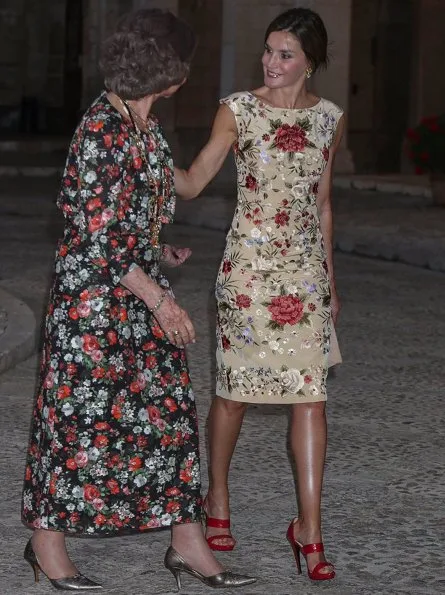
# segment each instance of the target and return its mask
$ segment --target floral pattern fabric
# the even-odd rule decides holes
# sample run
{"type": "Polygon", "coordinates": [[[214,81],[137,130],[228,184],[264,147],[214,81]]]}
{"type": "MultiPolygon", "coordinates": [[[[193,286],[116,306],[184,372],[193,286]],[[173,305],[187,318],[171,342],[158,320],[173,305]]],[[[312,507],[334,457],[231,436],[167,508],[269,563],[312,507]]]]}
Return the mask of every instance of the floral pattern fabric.
{"type": "Polygon", "coordinates": [[[25,523],[32,527],[88,535],[111,535],[121,532],[137,531],[199,520],[201,507],[199,451],[196,408],[184,350],[171,345],[145,304],[120,284],[120,279],[129,271],[138,266],[166,289],[171,291],[159,268],[160,251],[150,234],[150,218],[154,200],[162,200],[162,223],[172,221],[175,201],[171,155],[161,129],[154,119],[144,137],[149,163],[148,170],[131,135],[131,128],[102,94],[87,111],[73,138],[57,204],[66,217],[65,230],[56,255],[55,272],[46,320],[44,346],[25,475],[22,515],[25,523]]]}
{"type": "Polygon", "coordinates": [[[322,99],[316,106],[306,109],[283,109],[266,105],[250,92],[234,94],[222,100],[233,111],[237,124],[238,140],[234,148],[238,182],[238,199],[216,285],[218,317],[217,324],[217,395],[238,401],[260,403],[294,403],[326,400],[326,381],[331,331],[330,293],[325,252],[316,203],[318,183],[326,167],[331,146],[342,111],[332,102],[322,99]]]}

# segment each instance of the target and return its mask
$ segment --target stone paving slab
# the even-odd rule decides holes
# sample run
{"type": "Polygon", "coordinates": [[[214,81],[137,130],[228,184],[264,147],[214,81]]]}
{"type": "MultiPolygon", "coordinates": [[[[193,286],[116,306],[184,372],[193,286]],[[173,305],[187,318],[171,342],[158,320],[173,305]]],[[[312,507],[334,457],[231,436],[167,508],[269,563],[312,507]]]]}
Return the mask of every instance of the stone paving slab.
{"type": "MultiPolygon", "coordinates": [[[[330,378],[328,407],[330,436],[324,496],[324,529],[327,554],[337,566],[338,578],[327,584],[311,584],[306,575],[297,578],[291,552],[284,535],[288,523],[297,510],[286,442],[288,408],[277,406],[250,406],[235,456],[231,479],[234,532],[240,544],[232,554],[221,554],[222,562],[260,576],[260,581],[246,590],[226,590],[227,595],[287,595],[325,592],[331,595],[433,595],[445,593],[445,557],[443,552],[445,480],[443,454],[445,443],[445,413],[443,408],[445,321],[442,274],[415,267],[339,254],[336,259],[338,283],[344,304],[338,331],[344,362],[330,378]]],[[[224,233],[233,212],[233,201],[214,197],[178,205],[178,216],[212,229],[175,225],[169,232],[178,245],[191,245],[194,254],[188,264],[171,275],[179,301],[190,313],[197,327],[198,343],[188,351],[199,411],[204,486],[206,482],[205,420],[214,388],[214,307],[213,286],[224,243],[224,233]]],[[[25,451],[38,364],[37,354],[0,376],[0,594],[11,595],[48,593],[51,588],[46,579],[34,586],[32,572],[21,557],[29,533],[18,521],[25,451]]],[[[33,181],[32,190],[23,181],[0,198],[0,288],[27,304],[36,319],[42,321],[55,248],[62,224],[54,208],[54,192],[41,181],[33,181]]],[[[149,535],[101,540],[70,539],[69,548],[83,572],[106,583],[105,593],[124,595],[175,593],[173,577],[163,568],[162,559],[169,540],[168,531],[149,535]]],[[[338,225],[348,217],[359,236],[365,226],[395,231],[397,225],[413,233],[413,246],[422,238],[441,237],[441,214],[410,196],[410,224],[397,222],[397,204],[390,209],[384,195],[344,192],[336,204],[338,225]]],[[[182,594],[199,595],[212,591],[186,577],[182,594]]]]}
{"type": "Polygon", "coordinates": [[[71,140],[70,136],[55,136],[28,134],[30,135],[18,134],[6,139],[4,138],[0,139],[0,153],[11,153],[15,155],[16,161],[18,155],[24,154],[49,154],[60,151],[67,151],[71,140]]]}
{"type": "MultiPolygon", "coordinates": [[[[332,595],[439,595],[445,591],[445,558],[443,553],[445,477],[442,453],[445,442],[445,414],[443,409],[445,317],[442,274],[418,268],[341,254],[337,256],[338,284],[344,302],[338,333],[345,363],[330,377],[328,407],[330,436],[323,504],[325,543],[329,558],[337,565],[338,577],[328,584],[311,584],[306,575],[298,577],[285,534],[288,523],[297,510],[286,442],[288,423],[286,406],[250,406],[233,463],[231,484],[234,531],[239,543],[234,553],[219,556],[224,563],[260,576],[259,582],[247,589],[224,591],[229,595],[309,595],[315,591],[332,595]]],[[[32,572],[21,557],[29,532],[18,521],[25,451],[38,364],[37,354],[0,376],[0,593],[7,595],[28,595],[51,592],[46,579],[34,586],[32,572]]],[[[189,264],[170,274],[180,303],[189,311],[197,327],[198,341],[188,352],[199,412],[204,486],[206,481],[205,421],[214,387],[214,308],[213,286],[224,243],[224,233],[175,224],[169,233],[178,245],[190,245],[194,252],[189,264]]],[[[0,286],[26,302],[39,318],[44,310],[54,248],[60,225],[44,195],[27,202],[26,217],[17,215],[17,203],[0,203],[0,286]]],[[[162,559],[169,540],[168,532],[158,532],[147,535],[109,539],[71,539],[68,547],[83,572],[106,583],[105,593],[124,595],[169,595],[175,592],[173,577],[163,568],[162,559]]],[[[183,595],[198,595],[213,592],[185,576],[183,595]]]]}
{"type": "Polygon", "coordinates": [[[373,191],[386,194],[395,194],[413,196],[419,196],[427,198],[431,198],[432,195],[431,184],[428,176],[421,176],[405,174],[373,174],[365,175],[357,174],[345,175],[339,174],[334,176],[333,185],[338,188],[373,191]]]}
{"type": "Polygon", "coordinates": [[[35,349],[37,334],[37,328],[35,316],[27,305],[10,294],[0,289],[0,374],[22,360],[27,358],[35,349]]]}
{"type": "Polygon", "coordinates": [[[1,337],[4,333],[7,327],[8,316],[7,312],[8,311],[3,308],[5,307],[1,307],[0,310],[0,339],[1,341],[1,337]]]}

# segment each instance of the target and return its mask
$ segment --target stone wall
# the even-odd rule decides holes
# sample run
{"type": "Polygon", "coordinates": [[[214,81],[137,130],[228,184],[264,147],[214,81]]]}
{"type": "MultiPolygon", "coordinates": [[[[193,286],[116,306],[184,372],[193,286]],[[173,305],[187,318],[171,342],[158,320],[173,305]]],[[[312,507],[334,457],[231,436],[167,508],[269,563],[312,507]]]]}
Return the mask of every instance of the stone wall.
{"type": "Polygon", "coordinates": [[[86,108],[103,87],[103,81],[99,69],[100,50],[103,42],[109,34],[122,14],[131,7],[129,2],[122,0],[82,0],[84,8],[83,58],[82,63],[83,78],[82,85],[82,107],[86,108]]]}
{"type": "Polygon", "coordinates": [[[192,26],[198,37],[198,43],[188,82],[176,97],[176,128],[203,128],[208,129],[214,117],[220,92],[221,53],[223,0],[179,0],[179,16],[192,26]]]}
{"type": "Polygon", "coordinates": [[[0,106],[5,107],[19,104],[22,97],[26,60],[25,49],[26,38],[25,29],[23,25],[23,20],[25,0],[3,0],[0,4],[0,54],[2,57],[0,68],[0,106]]]}
{"type": "Polygon", "coordinates": [[[199,42],[188,83],[173,99],[157,103],[156,109],[180,158],[188,161],[206,140],[220,97],[239,89],[251,89],[262,84],[261,58],[264,32],[269,22],[279,13],[294,6],[308,6],[321,14],[329,33],[331,60],[329,69],[316,75],[311,81],[314,90],[339,104],[349,115],[349,127],[337,159],[337,171],[352,171],[351,147],[360,171],[397,168],[405,129],[423,116],[443,112],[445,104],[445,79],[442,75],[445,52],[445,0],[247,0],[79,0],[83,13],[79,28],[82,44],[79,67],[76,72],[76,50],[66,57],[67,36],[76,35],[71,23],[66,27],[67,0],[0,0],[0,131],[60,130],[67,113],[73,121],[103,86],[98,64],[101,44],[123,12],[136,8],[158,7],[170,10],[190,23],[198,34],[199,42]]]}
{"type": "Polygon", "coordinates": [[[46,126],[46,107],[61,107],[64,101],[63,94],[63,63],[65,47],[65,0],[1,0],[0,5],[0,52],[2,57],[0,69],[0,127],[16,130],[24,129],[30,132],[46,126]]]}
{"type": "Polygon", "coordinates": [[[295,1],[291,0],[224,0],[223,7],[222,56],[221,91],[223,95],[242,89],[252,89],[259,86],[262,80],[261,55],[264,47],[264,33],[268,24],[277,14],[295,6],[295,1]]]}
{"type": "Polygon", "coordinates": [[[414,0],[382,0],[376,4],[365,0],[354,0],[352,24],[349,130],[350,145],[355,157],[359,171],[398,171],[400,167],[401,148],[409,120],[410,97],[413,93],[411,81],[411,63],[414,53],[412,41],[415,21],[413,12],[414,0]]]}
{"type": "MultiPolygon", "coordinates": [[[[350,77],[351,33],[352,0],[302,0],[296,3],[302,6],[306,6],[318,12],[324,21],[328,33],[330,61],[327,69],[316,74],[313,83],[315,91],[321,96],[328,98],[338,104],[347,116],[349,107],[350,77]]],[[[336,157],[335,166],[336,171],[340,173],[349,173],[355,170],[352,155],[348,145],[348,135],[346,130],[336,157]]]]}
{"type": "Polygon", "coordinates": [[[413,42],[415,49],[412,73],[412,94],[410,116],[411,124],[417,123],[424,116],[440,114],[445,112],[445,77],[444,73],[445,55],[445,0],[416,0],[415,21],[417,25],[413,42]]]}

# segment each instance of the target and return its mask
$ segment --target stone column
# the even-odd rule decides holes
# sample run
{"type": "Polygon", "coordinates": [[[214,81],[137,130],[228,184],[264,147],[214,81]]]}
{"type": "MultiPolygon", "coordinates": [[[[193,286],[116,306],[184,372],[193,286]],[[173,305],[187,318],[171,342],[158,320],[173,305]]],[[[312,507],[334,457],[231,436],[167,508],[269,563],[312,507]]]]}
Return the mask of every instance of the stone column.
{"type": "Polygon", "coordinates": [[[410,111],[410,119],[412,124],[418,123],[422,117],[441,114],[445,112],[445,78],[444,74],[445,44],[444,24],[445,20],[445,2],[441,0],[417,0],[415,8],[415,16],[414,20],[415,26],[412,79],[411,84],[412,93],[410,111]]]}
{"type": "Polygon", "coordinates": [[[0,107],[11,108],[19,105],[23,94],[24,76],[24,72],[26,61],[26,28],[23,24],[25,4],[25,0],[8,0],[1,3],[0,12],[0,51],[2,58],[0,66],[0,78],[2,82],[0,93],[0,107]]]}
{"type": "Polygon", "coordinates": [[[41,99],[47,82],[48,64],[49,60],[50,22],[48,11],[48,0],[44,0],[40,2],[37,0],[25,0],[24,24],[26,29],[26,58],[25,67],[23,96],[41,99]]]}

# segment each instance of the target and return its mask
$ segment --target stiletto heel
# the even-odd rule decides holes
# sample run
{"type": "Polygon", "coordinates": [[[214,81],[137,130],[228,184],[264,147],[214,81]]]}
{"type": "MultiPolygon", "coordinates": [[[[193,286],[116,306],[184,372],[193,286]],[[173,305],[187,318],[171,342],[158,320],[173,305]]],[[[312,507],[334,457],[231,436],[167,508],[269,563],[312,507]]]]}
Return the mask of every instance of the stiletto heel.
{"type": "MultiPolygon", "coordinates": [[[[209,548],[214,551],[220,551],[227,552],[235,550],[236,541],[230,533],[224,534],[214,535],[206,538],[209,548]],[[214,542],[226,539],[230,539],[233,543],[229,545],[225,545],[216,543],[214,542]]],[[[204,522],[206,527],[225,529],[230,529],[230,519],[219,519],[208,515],[206,508],[207,503],[207,499],[206,497],[203,504],[204,522]]]]}
{"type": "Polygon", "coordinates": [[[180,591],[182,587],[181,580],[181,572],[179,569],[175,568],[168,568],[172,573],[176,581],[177,585],[178,592],[180,591]]]}
{"type": "Polygon", "coordinates": [[[293,522],[292,522],[287,531],[287,539],[293,551],[297,567],[298,574],[302,574],[301,564],[300,557],[300,548],[298,543],[294,540],[293,533],[293,522]]]}
{"type": "Polygon", "coordinates": [[[332,580],[335,576],[335,570],[333,564],[327,561],[320,562],[310,571],[307,559],[308,554],[319,552],[320,553],[324,553],[324,547],[323,542],[303,545],[296,541],[294,534],[294,526],[296,519],[294,519],[289,525],[286,536],[292,548],[295,558],[298,574],[302,573],[300,557],[300,551],[306,561],[308,571],[308,575],[311,580],[332,580]],[[322,572],[322,570],[329,567],[333,570],[329,572],[322,572]]]}
{"type": "Polygon", "coordinates": [[[166,553],[164,561],[165,567],[174,575],[179,591],[181,588],[181,572],[184,572],[196,578],[211,588],[233,588],[245,586],[254,583],[257,579],[253,577],[233,573],[230,571],[224,571],[215,575],[210,576],[206,576],[191,567],[174,548],[170,546],[166,553]]]}
{"type": "Polygon", "coordinates": [[[25,559],[31,566],[33,570],[34,574],[34,579],[37,584],[39,581],[39,569],[40,569],[39,565],[35,563],[31,560],[26,557],[26,555],[25,554],[25,559]]]}
{"type": "Polygon", "coordinates": [[[48,579],[55,588],[59,590],[79,591],[82,590],[98,590],[102,589],[102,585],[91,580],[79,573],[73,576],[56,579],[51,579],[45,574],[40,565],[32,546],[31,539],[30,539],[25,548],[24,555],[24,559],[33,567],[35,582],[39,582],[39,572],[41,571],[48,579]]]}

